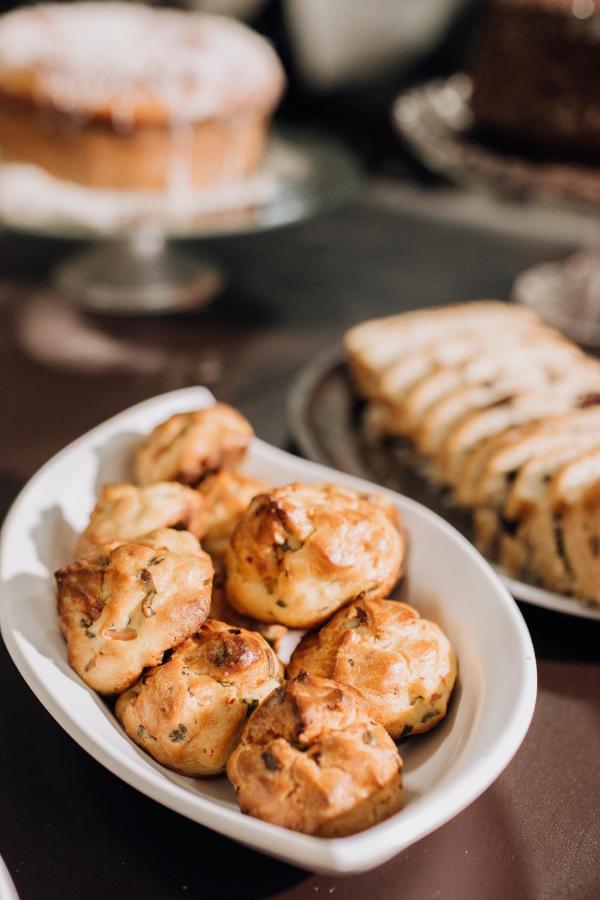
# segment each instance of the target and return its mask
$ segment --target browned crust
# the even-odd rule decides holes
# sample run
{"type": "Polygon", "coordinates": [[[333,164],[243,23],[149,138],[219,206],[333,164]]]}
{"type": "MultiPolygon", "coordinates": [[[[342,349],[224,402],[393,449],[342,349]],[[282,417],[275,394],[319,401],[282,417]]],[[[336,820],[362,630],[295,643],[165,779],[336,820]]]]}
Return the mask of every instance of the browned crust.
{"type": "Polygon", "coordinates": [[[238,741],[245,722],[259,704],[282,682],[282,665],[260,635],[210,619],[199,632],[179,646],[167,662],[146,673],[139,682],[118,699],[116,713],[130,737],[159,762],[186,775],[201,777],[218,775],[224,770],[228,757],[238,741]]]}
{"type": "Polygon", "coordinates": [[[230,758],[226,771],[236,790],[236,797],[242,811],[267,821],[305,833],[331,837],[351,834],[372,826],[400,809],[403,803],[401,770],[402,763],[394,743],[382,727],[370,718],[360,695],[351,688],[301,672],[297,677],[272,694],[250,719],[242,735],[241,742],[230,758]]]}
{"type": "Polygon", "coordinates": [[[135,452],[134,463],[136,480],[141,486],[164,480],[177,481],[195,487],[206,477],[222,469],[236,469],[244,458],[253,435],[253,430],[250,424],[239,411],[224,403],[216,403],[211,406],[185,413],[178,413],[158,425],[141,443],[135,452]]]}
{"type": "Polygon", "coordinates": [[[421,618],[413,608],[397,601],[367,599],[344,608],[319,630],[305,635],[293,653],[287,671],[290,678],[303,671],[349,685],[361,693],[372,718],[381,723],[394,738],[430,730],[445,716],[457,673],[456,657],[446,637],[436,624],[421,618]]]}
{"type": "Polygon", "coordinates": [[[60,627],[67,642],[69,663],[88,685],[101,693],[109,694],[122,692],[137,679],[145,667],[158,664],[165,653],[199,629],[206,619],[209,608],[213,570],[209,557],[200,551],[185,555],[132,543],[99,547],[95,552],[57,571],[58,607],[60,627]]]}
{"type": "Polygon", "coordinates": [[[207,528],[203,540],[203,546],[212,557],[219,560],[223,559],[232,533],[251,500],[258,494],[270,489],[270,485],[262,479],[252,478],[235,471],[223,469],[204,478],[198,487],[205,504],[207,520],[207,528]]]}
{"type": "Polygon", "coordinates": [[[204,535],[207,525],[204,501],[198,493],[183,485],[164,482],[139,488],[133,485],[117,483],[105,485],[91,514],[89,523],[78,541],[77,555],[81,556],[92,551],[95,547],[116,541],[134,541],[158,529],[171,528],[188,531],[198,538],[204,535]]]}
{"type": "Polygon", "coordinates": [[[297,628],[314,627],[327,619],[339,608],[363,596],[381,597],[388,596],[403,571],[406,547],[404,538],[385,498],[376,502],[373,494],[366,495],[337,484],[305,484],[295,483],[256,496],[241,519],[231,538],[226,557],[228,599],[237,611],[265,622],[275,622],[297,628]]]}

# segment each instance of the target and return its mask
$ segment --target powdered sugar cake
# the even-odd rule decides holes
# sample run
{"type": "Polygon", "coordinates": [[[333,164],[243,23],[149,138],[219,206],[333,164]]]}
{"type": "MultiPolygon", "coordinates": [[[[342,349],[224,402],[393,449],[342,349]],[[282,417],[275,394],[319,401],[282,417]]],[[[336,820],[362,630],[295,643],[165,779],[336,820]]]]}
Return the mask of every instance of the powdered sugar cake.
{"type": "Polygon", "coordinates": [[[136,3],[88,3],[38,5],[13,11],[0,19],[0,146],[6,159],[34,163],[58,177],[99,188],[160,189],[177,179],[195,187],[209,187],[239,179],[255,171],[262,157],[269,119],[283,91],[284,77],[279,60],[267,41],[243,25],[227,18],[166,9],[152,9],[136,3]]]}

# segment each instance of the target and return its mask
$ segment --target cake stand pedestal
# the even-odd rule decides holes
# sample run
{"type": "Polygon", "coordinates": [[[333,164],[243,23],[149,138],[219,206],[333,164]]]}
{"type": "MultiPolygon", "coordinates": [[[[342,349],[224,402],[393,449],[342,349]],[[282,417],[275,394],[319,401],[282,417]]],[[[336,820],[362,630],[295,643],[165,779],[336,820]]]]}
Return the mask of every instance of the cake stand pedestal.
{"type": "Polygon", "coordinates": [[[563,261],[544,263],[525,271],[516,279],[513,289],[513,299],[535,310],[544,320],[577,342],[596,351],[600,349],[600,247],[596,246],[582,250],[563,261]]]}
{"type": "Polygon", "coordinates": [[[141,231],[128,237],[103,241],[65,261],[56,268],[53,275],[54,286],[70,300],[94,312],[127,315],[177,312],[200,308],[210,302],[224,288],[225,278],[223,270],[206,256],[193,256],[168,243],[166,236],[162,233],[141,231]]]}

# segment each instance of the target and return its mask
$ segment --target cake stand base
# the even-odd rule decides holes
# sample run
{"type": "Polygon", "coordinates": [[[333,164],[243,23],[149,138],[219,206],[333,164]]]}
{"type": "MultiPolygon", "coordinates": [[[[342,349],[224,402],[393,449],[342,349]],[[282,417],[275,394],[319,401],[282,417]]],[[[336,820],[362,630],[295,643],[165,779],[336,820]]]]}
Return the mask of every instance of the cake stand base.
{"type": "Polygon", "coordinates": [[[54,273],[55,287],[71,301],[94,312],[118,315],[152,315],[196,309],[206,305],[222,290],[225,282],[223,271],[210,260],[184,253],[167,242],[162,234],[141,232],[130,237],[103,241],[61,264],[54,273]]]}
{"type": "Polygon", "coordinates": [[[513,288],[513,299],[535,310],[545,321],[585,347],[598,351],[600,347],[600,247],[593,247],[574,254],[565,261],[545,263],[527,270],[518,277],[513,288]]]}

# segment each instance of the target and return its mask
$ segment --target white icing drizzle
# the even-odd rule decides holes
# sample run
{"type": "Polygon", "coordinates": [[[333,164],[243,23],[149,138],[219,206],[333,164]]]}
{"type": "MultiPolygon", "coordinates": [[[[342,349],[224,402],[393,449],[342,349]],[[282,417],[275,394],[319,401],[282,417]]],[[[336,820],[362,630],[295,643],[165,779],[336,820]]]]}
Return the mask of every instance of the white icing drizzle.
{"type": "Polygon", "coordinates": [[[148,227],[172,234],[210,231],[210,217],[230,213],[239,216],[244,227],[253,210],[290,200],[313,175],[312,164],[302,151],[284,141],[272,139],[265,161],[256,174],[244,180],[210,189],[198,190],[167,189],[163,192],[104,190],[85,187],[58,179],[39,168],[28,164],[0,162],[0,224],[35,231],[41,229],[51,232],[67,228],[87,233],[104,235],[137,232],[148,227]]]}
{"type": "Polygon", "coordinates": [[[12,75],[33,72],[36,96],[58,108],[85,116],[106,112],[126,125],[138,110],[153,107],[169,119],[196,121],[246,108],[275,106],[283,86],[283,73],[278,58],[266,40],[242,24],[228,18],[169,9],[155,9],[135,3],[111,2],[83,2],[64,4],[46,4],[18,9],[0,17],[0,83],[10,84],[12,75]]]}

